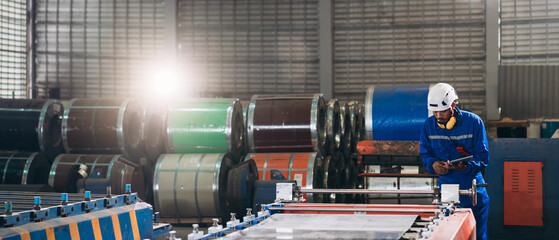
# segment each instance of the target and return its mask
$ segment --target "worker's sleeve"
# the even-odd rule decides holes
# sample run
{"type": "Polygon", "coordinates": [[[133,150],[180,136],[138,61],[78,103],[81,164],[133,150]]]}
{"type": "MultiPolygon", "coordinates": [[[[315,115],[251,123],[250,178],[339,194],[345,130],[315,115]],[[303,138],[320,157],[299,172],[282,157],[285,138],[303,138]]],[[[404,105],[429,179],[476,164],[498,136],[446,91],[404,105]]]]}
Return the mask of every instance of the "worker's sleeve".
{"type": "Polygon", "coordinates": [[[489,162],[488,142],[485,128],[483,123],[480,118],[476,120],[478,121],[474,123],[473,140],[474,146],[474,150],[472,154],[473,156],[472,160],[468,162],[468,168],[467,170],[470,174],[475,175],[483,169],[488,166],[489,162]]]}
{"type": "Polygon", "coordinates": [[[422,160],[424,166],[428,171],[428,172],[432,174],[436,174],[436,173],[432,166],[435,161],[439,160],[440,159],[436,158],[433,150],[431,144],[429,137],[428,139],[428,134],[429,128],[427,127],[428,121],[429,120],[426,120],[420,135],[420,156],[422,160]]]}

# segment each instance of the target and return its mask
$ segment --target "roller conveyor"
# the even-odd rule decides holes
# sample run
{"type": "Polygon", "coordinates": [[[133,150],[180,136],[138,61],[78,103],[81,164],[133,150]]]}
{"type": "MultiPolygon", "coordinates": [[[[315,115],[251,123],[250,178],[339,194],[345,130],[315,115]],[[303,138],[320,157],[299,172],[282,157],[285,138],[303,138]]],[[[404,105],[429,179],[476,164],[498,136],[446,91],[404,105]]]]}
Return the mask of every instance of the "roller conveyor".
{"type": "MultiPolygon", "coordinates": [[[[9,240],[24,239],[70,239],[107,239],[154,239],[169,233],[170,224],[160,224],[158,212],[154,214],[152,206],[139,200],[136,193],[131,193],[129,184],[124,195],[112,195],[109,188],[106,195],[100,198],[92,198],[90,191],[81,196],[79,201],[73,202],[69,200],[79,197],[74,194],[71,198],[66,194],[40,193],[41,197],[37,196],[33,197],[32,207],[25,211],[13,211],[12,202],[6,202],[4,215],[0,215],[0,238],[9,240]],[[59,202],[54,206],[45,208],[41,199],[59,202]],[[58,201],[54,200],[55,195],[58,195],[58,201]]],[[[30,194],[21,194],[20,199],[28,199],[30,194]]],[[[11,199],[18,193],[5,194],[11,199]]]]}

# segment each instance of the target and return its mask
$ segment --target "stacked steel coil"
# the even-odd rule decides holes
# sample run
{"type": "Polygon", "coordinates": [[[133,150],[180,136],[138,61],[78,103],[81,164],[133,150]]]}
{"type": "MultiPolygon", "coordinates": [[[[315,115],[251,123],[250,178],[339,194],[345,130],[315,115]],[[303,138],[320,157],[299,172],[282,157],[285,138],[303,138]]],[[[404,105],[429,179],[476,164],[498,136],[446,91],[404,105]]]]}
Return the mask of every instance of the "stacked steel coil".
{"type": "Polygon", "coordinates": [[[419,136],[422,129],[424,121],[429,117],[429,112],[427,106],[427,97],[429,90],[429,85],[403,86],[378,86],[372,85],[367,91],[365,103],[365,118],[367,135],[366,138],[370,140],[385,140],[408,141],[419,141],[419,136]]]}
{"type": "Polygon", "coordinates": [[[340,108],[337,99],[332,99],[328,101],[327,109],[326,124],[326,134],[325,155],[329,155],[336,151],[341,151],[342,132],[340,114],[340,108]]]}
{"type": "Polygon", "coordinates": [[[146,186],[144,180],[144,174],[140,166],[122,157],[122,155],[105,155],[83,154],[61,154],[56,158],[51,167],[48,182],[57,192],[71,192],[89,191],[100,194],[105,192],[106,187],[110,186],[114,194],[124,194],[126,190],[126,184],[132,184],[132,191],[137,192],[139,197],[144,199],[146,195],[146,186]]]}
{"type": "MultiPolygon", "coordinates": [[[[336,189],[340,188],[340,182],[337,163],[337,158],[336,160],[334,155],[330,155],[325,157],[322,165],[324,173],[323,184],[324,188],[331,189],[336,189]]],[[[335,203],[336,195],[334,194],[323,194],[323,203],[335,203]]]]}
{"type": "MultiPolygon", "coordinates": [[[[258,169],[258,175],[260,180],[270,180],[273,179],[269,170],[277,170],[288,180],[295,180],[299,186],[307,188],[324,188],[324,182],[323,157],[318,153],[314,152],[312,153],[250,153],[245,157],[245,161],[249,161],[254,160],[258,169]]],[[[304,197],[311,202],[322,202],[322,194],[316,194],[314,195],[310,194],[304,197]]]]}
{"type": "Polygon", "coordinates": [[[43,153],[30,153],[8,152],[0,152],[0,184],[19,184],[23,185],[32,184],[46,184],[48,181],[49,171],[51,163],[43,153]]]}
{"type": "Polygon", "coordinates": [[[168,153],[229,153],[234,163],[238,163],[244,148],[244,135],[245,130],[242,112],[242,107],[238,99],[215,99],[202,98],[198,99],[193,99],[183,100],[170,106],[167,117],[167,140],[166,144],[168,153]]]}
{"type": "Polygon", "coordinates": [[[142,126],[142,143],[144,150],[145,155],[150,162],[153,166],[161,153],[165,152],[166,121],[167,115],[167,111],[166,113],[167,106],[158,104],[144,102],[143,121],[142,126]]]}
{"type": "Polygon", "coordinates": [[[42,152],[46,154],[50,161],[58,154],[62,152],[61,135],[60,129],[62,116],[64,109],[62,105],[56,100],[38,100],[16,99],[0,99],[0,150],[34,152],[42,152]]]}
{"type": "Polygon", "coordinates": [[[257,166],[254,160],[248,160],[236,165],[229,171],[227,183],[227,193],[226,208],[228,213],[235,213],[239,216],[245,215],[247,207],[252,209],[256,182],[258,179],[258,173],[257,166]]]}
{"type": "Polygon", "coordinates": [[[249,105],[247,117],[247,126],[249,149],[250,152],[318,152],[323,153],[326,139],[326,106],[322,94],[296,94],[292,95],[254,95],[249,105]]]}
{"type": "Polygon", "coordinates": [[[339,102],[340,110],[340,119],[341,137],[342,141],[341,142],[341,148],[339,152],[341,152],[347,156],[351,154],[352,149],[351,148],[352,135],[351,124],[351,118],[349,108],[349,106],[347,102],[339,102]]]}
{"type": "Polygon", "coordinates": [[[232,166],[232,161],[229,154],[219,153],[209,153],[207,154],[164,154],[160,155],[155,168],[153,189],[154,193],[154,206],[160,212],[162,217],[181,218],[193,218],[200,219],[208,217],[223,217],[227,220],[229,215],[226,209],[227,183],[229,171],[232,166]]]}
{"type": "Polygon", "coordinates": [[[62,125],[62,135],[64,147],[67,153],[115,154],[125,154],[131,156],[133,160],[143,155],[142,138],[142,125],[144,113],[141,104],[137,101],[129,99],[72,99],[68,104],[65,110],[62,125]]]}

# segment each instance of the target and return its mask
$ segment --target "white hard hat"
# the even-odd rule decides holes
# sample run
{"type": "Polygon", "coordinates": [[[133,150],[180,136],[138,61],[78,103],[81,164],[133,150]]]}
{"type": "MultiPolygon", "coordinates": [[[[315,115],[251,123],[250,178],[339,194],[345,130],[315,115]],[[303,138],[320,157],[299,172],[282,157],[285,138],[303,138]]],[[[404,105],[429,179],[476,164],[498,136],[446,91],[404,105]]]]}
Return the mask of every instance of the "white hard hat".
{"type": "Polygon", "coordinates": [[[430,88],[428,95],[428,109],[432,111],[443,111],[450,108],[453,102],[458,99],[458,97],[453,87],[446,83],[439,83],[430,88]]]}

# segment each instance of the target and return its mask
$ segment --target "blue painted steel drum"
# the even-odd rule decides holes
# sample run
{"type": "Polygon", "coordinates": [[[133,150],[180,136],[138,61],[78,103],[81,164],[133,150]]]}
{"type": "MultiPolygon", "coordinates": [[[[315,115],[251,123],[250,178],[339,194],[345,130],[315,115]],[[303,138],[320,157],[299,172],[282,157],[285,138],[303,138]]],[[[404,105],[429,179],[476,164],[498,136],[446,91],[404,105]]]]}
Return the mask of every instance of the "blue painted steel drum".
{"type": "Polygon", "coordinates": [[[377,86],[373,85],[368,89],[365,102],[365,110],[366,138],[370,140],[415,141],[419,141],[420,133],[422,129],[424,121],[431,115],[427,107],[427,98],[430,86],[426,85],[390,86],[377,86]]]}

